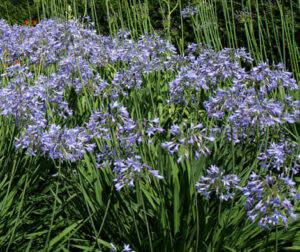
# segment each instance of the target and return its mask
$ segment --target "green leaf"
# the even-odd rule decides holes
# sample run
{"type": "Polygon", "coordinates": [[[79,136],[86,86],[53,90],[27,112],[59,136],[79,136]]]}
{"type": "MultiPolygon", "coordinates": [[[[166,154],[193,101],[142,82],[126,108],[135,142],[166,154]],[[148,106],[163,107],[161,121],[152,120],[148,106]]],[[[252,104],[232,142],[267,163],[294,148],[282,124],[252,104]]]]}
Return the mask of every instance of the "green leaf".
{"type": "Polygon", "coordinates": [[[294,246],[292,247],[288,247],[282,248],[283,250],[290,251],[300,251],[300,246],[294,246]]]}
{"type": "Polygon", "coordinates": [[[101,244],[110,249],[114,248],[110,245],[110,243],[98,238],[97,241],[101,244]]]}
{"type": "Polygon", "coordinates": [[[66,236],[73,230],[78,226],[81,221],[81,220],[74,223],[70,226],[66,228],[59,234],[50,241],[49,245],[49,249],[50,249],[58,242],[66,236]]]}
{"type": "MultiPolygon", "coordinates": [[[[178,168],[176,169],[174,169],[173,177],[174,181],[174,193],[173,198],[174,210],[173,208],[174,214],[174,231],[175,235],[178,231],[179,233],[180,219],[180,184],[178,180],[178,168]]],[[[177,167],[177,165],[173,166],[176,167],[177,167]]]]}
{"type": "Polygon", "coordinates": [[[94,247],[79,245],[72,245],[73,248],[77,248],[83,250],[81,251],[86,251],[86,252],[90,251],[94,251],[94,247]]]}
{"type": "Polygon", "coordinates": [[[44,230],[42,231],[28,234],[27,233],[25,237],[28,238],[30,238],[42,235],[48,232],[48,230],[44,230]]]}

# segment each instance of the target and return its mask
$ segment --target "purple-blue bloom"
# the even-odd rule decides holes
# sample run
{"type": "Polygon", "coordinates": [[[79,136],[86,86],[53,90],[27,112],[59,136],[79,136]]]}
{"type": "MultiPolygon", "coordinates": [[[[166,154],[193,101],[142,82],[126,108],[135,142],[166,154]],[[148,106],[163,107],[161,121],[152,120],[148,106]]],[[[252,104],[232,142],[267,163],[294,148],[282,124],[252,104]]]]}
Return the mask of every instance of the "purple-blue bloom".
{"type": "Polygon", "coordinates": [[[225,175],[225,171],[220,171],[218,167],[214,165],[211,165],[209,169],[207,171],[207,176],[203,176],[201,177],[199,182],[196,183],[196,189],[198,193],[206,197],[204,198],[206,199],[210,199],[213,192],[217,195],[218,195],[220,200],[223,201],[223,200],[228,201],[229,199],[233,199],[233,198],[235,194],[233,190],[238,184],[240,180],[235,174],[225,175]]]}
{"type": "Polygon", "coordinates": [[[242,191],[246,199],[245,205],[245,209],[249,218],[253,222],[258,221],[258,224],[266,229],[269,229],[273,226],[279,225],[282,222],[287,229],[288,225],[288,218],[290,217],[295,220],[296,216],[291,200],[297,201],[299,196],[295,188],[295,184],[291,178],[282,176],[264,176],[258,175],[253,172],[250,177],[250,179],[245,187],[236,187],[242,191]]]}
{"type": "MultiPolygon", "coordinates": [[[[195,148],[195,156],[197,160],[201,155],[201,154],[205,156],[210,153],[209,149],[205,146],[207,142],[214,142],[215,139],[210,132],[208,136],[205,129],[202,124],[197,124],[195,127],[192,122],[189,126],[185,123],[182,123],[182,125],[173,124],[169,130],[171,137],[170,141],[166,141],[161,144],[161,147],[166,148],[167,152],[173,155],[181,149],[185,152],[185,157],[188,158],[188,152],[191,148],[195,148]]],[[[177,161],[179,164],[183,160],[183,156],[180,156],[177,161]]]]}

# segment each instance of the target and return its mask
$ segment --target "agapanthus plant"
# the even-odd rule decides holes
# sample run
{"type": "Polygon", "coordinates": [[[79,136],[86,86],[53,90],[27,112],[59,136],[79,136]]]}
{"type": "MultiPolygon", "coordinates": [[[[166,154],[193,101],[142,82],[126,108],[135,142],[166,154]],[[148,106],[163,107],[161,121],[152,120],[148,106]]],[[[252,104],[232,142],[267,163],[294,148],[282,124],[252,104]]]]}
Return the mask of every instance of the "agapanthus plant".
{"type": "MultiPolygon", "coordinates": [[[[294,90],[298,88],[290,74],[281,70],[276,70],[272,71],[267,66],[263,72],[254,69],[248,73],[241,79],[232,79],[233,85],[227,89],[221,88],[216,89],[213,95],[209,97],[209,100],[204,102],[205,108],[209,117],[226,120],[227,124],[224,126],[229,139],[237,143],[247,138],[252,138],[258,133],[263,135],[266,129],[277,129],[286,122],[293,123],[297,121],[299,117],[299,101],[293,101],[288,96],[281,98],[269,98],[269,91],[278,88],[289,89],[294,90]]],[[[265,64],[260,64],[260,66],[265,64]]]]}
{"type": "Polygon", "coordinates": [[[188,54],[185,58],[186,62],[180,69],[175,79],[170,84],[170,94],[171,98],[169,103],[191,105],[199,104],[200,100],[199,94],[216,88],[218,83],[223,83],[223,85],[228,81],[235,79],[237,80],[244,79],[247,75],[246,71],[240,65],[239,61],[252,62],[253,60],[244,48],[236,49],[227,48],[217,52],[210,48],[205,47],[204,45],[193,44],[188,47],[188,54]]]}
{"type": "Polygon", "coordinates": [[[289,177],[281,175],[278,176],[274,175],[257,175],[256,173],[252,172],[250,179],[245,187],[236,187],[243,192],[245,199],[246,197],[245,209],[249,218],[253,222],[258,221],[259,225],[267,229],[269,229],[282,223],[284,224],[286,229],[288,226],[289,218],[296,219],[297,216],[295,212],[294,203],[300,199],[300,194],[298,194],[295,187],[296,183],[289,177]]]}
{"type": "Polygon", "coordinates": [[[203,155],[205,156],[210,153],[210,152],[206,145],[209,142],[214,142],[215,140],[214,136],[209,132],[207,130],[201,123],[196,125],[192,123],[188,126],[189,125],[183,122],[181,126],[174,124],[172,125],[170,131],[171,141],[166,141],[161,144],[162,148],[166,148],[167,152],[173,156],[175,152],[176,153],[180,152],[184,152],[184,155],[181,154],[177,160],[178,164],[182,161],[184,157],[188,159],[189,152],[193,149],[195,158],[198,159],[203,155]]]}
{"type": "Polygon", "coordinates": [[[260,162],[260,166],[267,172],[271,175],[273,172],[281,174],[290,175],[291,173],[298,174],[300,170],[300,163],[299,146],[298,146],[286,137],[282,137],[276,144],[276,142],[268,143],[266,150],[263,152],[261,152],[257,158],[260,162]]]}
{"type": "Polygon", "coordinates": [[[101,111],[95,111],[91,116],[89,121],[86,125],[90,135],[97,138],[101,142],[102,146],[96,154],[98,168],[105,167],[108,165],[113,166],[113,172],[118,176],[114,179],[116,190],[121,190],[125,185],[134,186],[134,181],[139,178],[139,176],[145,175],[145,171],[149,170],[150,174],[162,180],[163,177],[159,175],[157,170],[154,170],[148,165],[141,163],[141,157],[135,153],[138,149],[138,145],[142,143],[142,142],[146,132],[148,136],[148,142],[151,141],[150,138],[156,131],[162,131],[162,129],[158,126],[159,120],[148,120],[151,127],[145,128],[141,131],[139,124],[129,117],[129,114],[126,107],[115,101],[107,112],[104,107],[101,111]],[[157,127],[152,127],[154,123],[157,127]]]}
{"type": "Polygon", "coordinates": [[[207,175],[201,177],[199,182],[196,183],[196,189],[198,193],[206,197],[204,198],[206,199],[210,199],[213,193],[218,196],[221,201],[228,201],[229,199],[233,199],[235,194],[234,191],[235,188],[238,184],[240,180],[237,176],[238,175],[233,174],[225,175],[225,171],[220,171],[220,170],[217,166],[213,165],[212,164],[208,170],[207,168],[207,175]]]}

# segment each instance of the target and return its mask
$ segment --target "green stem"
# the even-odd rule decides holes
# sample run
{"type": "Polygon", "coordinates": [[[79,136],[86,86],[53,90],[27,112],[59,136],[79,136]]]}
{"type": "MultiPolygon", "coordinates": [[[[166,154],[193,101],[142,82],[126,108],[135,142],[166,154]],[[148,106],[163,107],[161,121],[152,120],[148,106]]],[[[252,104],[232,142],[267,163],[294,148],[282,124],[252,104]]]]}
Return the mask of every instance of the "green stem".
{"type": "Polygon", "coordinates": [[[45,244],[45,252],[47,252],[49,248],[49,242],[51,233],[53,226],[55,214],[57,202],[59,186],[60,173],[61,167],[61,159],[59,159],[59,163],[57,176],[58,180],[56,184],[55,197],[53,207],[52,213],[50,226],[48,231],[47,238],[45,244]]]}
{"type": "Polygon", "coordinates": [[[142,191],[140,187],[140,183],[141,182],[137,181],[136,188],[137,188],[137,192],[138,196],[143,208],[143,211],[146,225],[148,237],[150,247],[150,251],[153,252],[152,239],[150,231],[149,224],[146,212],[146,210],[143,197],[142,195],[142,191]]]}
{"type": "Polygon", "coordinates": [[[22,191],[21,200],[18,211],[17,216],[13,230],[10,238],[9,243],[6,249],[6,252],[10,251],[9,249],[15,235],[15,233],[17,226],[19,222],[21,210],[24,202],[25,193],[27,189],[27,185],[29,176],[29,172],[31,167],[32,162],[32,158],[30,156],[29,167],[27,167],[26,176],[23,190],[22,191]]]}

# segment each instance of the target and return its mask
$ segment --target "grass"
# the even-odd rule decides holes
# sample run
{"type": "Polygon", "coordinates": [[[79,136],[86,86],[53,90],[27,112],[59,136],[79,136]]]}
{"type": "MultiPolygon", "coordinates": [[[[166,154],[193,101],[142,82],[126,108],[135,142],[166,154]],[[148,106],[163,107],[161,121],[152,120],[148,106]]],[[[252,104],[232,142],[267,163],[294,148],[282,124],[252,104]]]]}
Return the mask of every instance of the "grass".
{"type": "MultiPolygon", "coordinates": [[[[192,42],[209,46],[217,52],[225,48],[246,48],[254,60],[245,64],[237,58],[238,63],[249,71],[261,61],[282,62],[299,85],[299,49],[297,45],[296,35],[299,30],[298,14],[300,5],[292,1],[288,4],[277,1],[195,1],[191,5],[197,9],[194,14],[185,19],[179,14],[188,4],[184,1],[160,0],[155,2],[130,0],[102,1],[101,5],[95,0],[80,2],[76,1],[42,0],[36,2],[39,18],[62,18],[70,21],[81,16],[90,15],[98,34],[108,33],[108,43],[90,34],[79,38],[74,35],[70,44],[67,39],[62,41],[70,46],[58,52],[59,59],[45,64],[50,54],[41,55],[38,62],[31,63],[30,54],[8,55],[1,51],[0,73],[4,73],[20,59],[20,66],[28,66],[33,78],[21,76],[28,85],[19,84],[24,92],[30,87],[38,87],[38,77],[44,76],[56,85],[56,89],[49,86],[45,94],[54,99],[59,88],[64,85],[61,98],[74,113],[64,117],[59,114],[65,110],[57,100],[45,99],[46,108],[43,117],[48,122],[42,133],[50,133],[49,124],[60,125],[62,129],[73,129],[77,126],[85,128],[95,110],[100,110],[102,118],[106,118],[100,138],[93,137],[90,141],[96,146],[91,152],[87,151],[74,162],[66,158],[67,147],[62,148],[63,155],[58,158],[51,157],[51,153],[40,149],[38,135],[30,144],[39,151],[30,156],[26,151],[30,148],[15,148],[16,141],[26,134],[26,126],[35,122],[25,116],[31,108],[17,116],[4,114],[1,104],[0,133],[0,247],[2,251],[110,251],[115,247],[121,251],[127,243],[134,251],[297,251],[300,247],[300,232],[299,217],[295,220],[290,219],[287,230],[282,222],[268,230],[250,221],[244,207],[246,199],[241,191],[234,189],[235,195],[233,200],[223,201],[213,192],[209,200],[197,192],[195,185],[207,172],[208,168],[215,165],[226,174],[236,174],[240,179],[239,186],[246,186],[253,171],[262,176],[268,176],[276,156],[267,160],[269,171],[260,168],[259,155],[266,152],[272,142],[283,140],[294,145],[291,152],[285,152],[284,163],[288,176],[292,178],[299,193],[299,174],[293,174],[291,168],[297,169],[297,156],[299,152],[299,121],[280,123],[259,130],[259,123],[255,132],[249,127],[246,138],[239,143],[233,141],[235,124],[229,120],[234,111],[227,110],[221,120],[210,116],[203,103],[216,95],[217,88],[227,90],[233,86],[234,77],[216,80],[215,86],[210,83],[209,89],[188,86],[193,77],[186,77],[182,65],[196,72],[203,71],[201,65],[176,57],[181,54],[188,55],[187,46],[192,42]],[[162,146],[165,142],[175,142],[192,136],[196,137],[198,143],[208,149],[210,153],[197,159],[195,153],[199,145],[188,144],[187,140],[172,154],[162,146]],[[141,164],[141,172],[125,173],[126,185],[118,192],[114,179],[120,179],[121,171],[117,172],[116,164],[120,158],[127,167],[137,168],[137,164],[130,166],[128,157],[141,164]],[[156,62],[148,72],[143,58],[149,45],[158,58],[170,65],[156,68],[156,62]],[[179,75],[188,78],[183,89],[174,88],[175,93],[183,93],[179,102],[172,101],[172,83],[179,75]],[[167,50],[168,44],[157,37],[141,38],[145,34],[159,34],[175,46],[179,54],[167,50]],[[119,29],[130,29],[133,41],[118,38],[119,29]],[[70,74],[61,83],[50,74],[68,73],[67,67],[73,67],[70,74]],[[105,46],[93,49],[84,46],[91,42],[87,38],[97,42],[102,41],[105,46]],[[150,127],[161,127],[165,131],[146,136],[150,127]],[[106,30],[101,22],[100,10],[104,10],[107,17],[106,30]],[[170,129],[175,124],[180,127],[180,136],[172,133],[170,129]],[[149,166],[165,178],[159,179],[150,174],[149,166]],[[99,78],[108,84],[95,95],[96,89],[100,87],[99,78]],[[115,61],[113,56],[120,47],[123,55],[115,61]],[[206,131],[201,128],[191,129],[190,123],[202,124],[206,131]],[[122,113],[121,105],[127,108],[128,118],[122,113]],[[86,51],[102,58],[93,60],[86,51]],[[216,140],[210,141],[204,137],[214,136],[216,140]],[[131,129],[126,127],[131,123],[136,126],[131,129]],[[159,125],[152,121],[159,117],[159,125]],[[134,186],[127,185],[134,178],[134,186]],[[111,106],[116,100],[120,106],[111,106]],[[220,132],[214,130],[216,126],[220,126],[220,132]],[[142,137],[138,140],[134,138],[135,134],[142,137]]],[[[297,110],[285,99],[289,94],[293,101],[299,99],[299,90],[288,90],[279,80],[278,87],[266,93],[267,100],[281,102],[286,110],[297,110]]],[[[16,71],[10,76],[1,75],[1,103],[6,104],[5,88],[15,87],[12,82],[20,73],[16,71]]],[[[37,48],[48,48],[49,35],[40,41],[37,35],[28,35],[36,39],[37,48]]],[[[47,27],[48,23],[42,23],[33,28],[23,27],[25,33],[47,27]]],[[[209,55],[213,61],[212,65],[203,61],[209,67],[220,63],[211,51],[209,55]]],[[[32,94],[33,100],[43,101],[37,90],[32,94]]],[[[296,213],[300,213],[299,200],[292,203],[296,213]]],[[[257,90],[268,82],[266,78],[263,82],[256,81],[257,90]]],[[[59,22],[49,25],[49,31],[54,31],[59,22]]],[[[287,197],[283,190],[275,193],[281,197],[287,197]]],[[[16,44],[29,41],[25,35],[16,44]]],[[[61,141],[57,133],[50,137],[57,138],[57,144],[61,141]]],[[[12,111],[21,111],[26,103],[12,111]]],[[[66,25],[66,37],[71,26],[66,25]]],[[[0,30],[0,37],[4,35],[5,30],[0,30]]],[[[281,172],[271,171],[277,176],[281,172]]],[[[271,193],[275,185],[269,187],[271,193]]]]}

